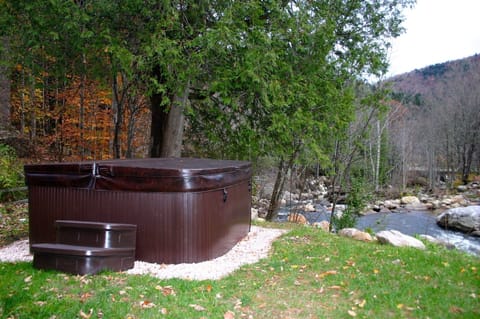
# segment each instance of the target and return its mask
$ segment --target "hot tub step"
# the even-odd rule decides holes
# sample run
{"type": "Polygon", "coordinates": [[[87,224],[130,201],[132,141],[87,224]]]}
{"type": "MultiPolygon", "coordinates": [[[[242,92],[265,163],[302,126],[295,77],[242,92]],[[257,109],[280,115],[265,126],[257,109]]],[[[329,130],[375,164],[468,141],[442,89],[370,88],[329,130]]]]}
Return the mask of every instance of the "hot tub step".
{"type": "Polygon", "coordinates": [[[34,267],[40,269],[51,269],[69,273],[82,275],[87,274],[94,274],[104,270],[121,271],[133,268],[135,257],[135,248],[111,248],[95,247],[60,244],[43,243],[31,245],[31,249],[34,256],[33,263],[34,267]]]}
{"type": "Polygon", "coordinates": [[[109,223],[71,220],[58,220],[55,222],[56,228],[56,242],[60,244],[66,244],[84,246],[112,248],[135,248],[136,242],[136,225],[130,224],[109,223]]]}

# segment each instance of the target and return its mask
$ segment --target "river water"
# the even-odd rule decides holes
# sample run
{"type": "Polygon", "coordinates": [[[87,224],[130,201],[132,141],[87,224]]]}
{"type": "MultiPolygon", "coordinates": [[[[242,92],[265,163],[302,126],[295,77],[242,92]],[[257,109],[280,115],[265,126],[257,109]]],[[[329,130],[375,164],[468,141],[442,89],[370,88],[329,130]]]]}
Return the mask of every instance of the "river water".
{"type": "MultiPolygon", "coordinates": [[[[411,211],[409,212],[377,213],[358,217],[356,225],[356,228],[361,230],[370,229],[375,233],[384,230],[397,230],[405,234],[413,236],[424,234],[440,239],[447,243],[452,244],[458,249],[474,255],[480,256],[480,238],[466,235],[460,232],[448,230],[438,226],[436,223],[436,215],[429,211],[411,211]]],[[[310,223],[319,222],[325,220],[329,221],[330,217],[330,213],[323,205],[316,205],[316,212],[302,212],[310,223]]],[[[277,219],[279,221],[286,221],[289,212],[289,208],[282,208],[279,212],[277,219]]]]}

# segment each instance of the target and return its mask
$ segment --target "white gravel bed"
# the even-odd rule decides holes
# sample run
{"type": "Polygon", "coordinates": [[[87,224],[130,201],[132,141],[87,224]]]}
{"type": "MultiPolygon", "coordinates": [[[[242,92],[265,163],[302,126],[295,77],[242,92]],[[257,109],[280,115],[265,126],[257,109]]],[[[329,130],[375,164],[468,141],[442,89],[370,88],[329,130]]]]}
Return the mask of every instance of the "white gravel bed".
{"type": "MultiPolygon", "coordinates": [[[[261,259],[268,257],[272,242],[277,238],[286,232],[286,230],[265,228],[256,226],[252,226],[249,234],[232,248],[229,252],[215,259],[198,263],[167,265],[135,261],[135,267],[125,272],[131,274],[147,274],[161,279],[176,278],[195,280],[205,280],[210,279],[214,280],[222,278],[244,265],[255,263],[261,259]]],[[[32,257],[29,253],[29,247],[28,240],[21,240],[0,249],[0,262],[32,261],[32,257]]]]}
{"type": "Polygon", "coordinates": [[[29,240],[21,240],[13,243],[0,249],[0,262],[8,262],[29,261],[33,261],[33,256],[29,252],[29,240]]]}
{"type": "Polygon", "coordinates": [[[255,263],[261,259],[268,257],[272,242],[287,231],[279,229],[271,229],[254,226],[252,226],[249,234],[242,240],[238,243],[226,254],[212,260],[198,263],[168,265],[162,264],[148,263],[140,261],[135,261],[135,267],[126,272],[130,274],[149,274],[160,279],[177,278],[194,280],[221,279],[244,265],[255,263]]]}

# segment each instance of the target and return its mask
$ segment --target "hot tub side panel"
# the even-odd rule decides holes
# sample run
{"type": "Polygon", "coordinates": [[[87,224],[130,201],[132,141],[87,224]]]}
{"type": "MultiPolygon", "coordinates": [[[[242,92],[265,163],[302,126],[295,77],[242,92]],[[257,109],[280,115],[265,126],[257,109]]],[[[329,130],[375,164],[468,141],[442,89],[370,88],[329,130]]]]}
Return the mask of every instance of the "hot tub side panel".
{"type": "Polygon", "coordinates": [[[215,258],[227,252],[240,240],[248,234],[250,227],[250,214],[251,198],[249,182],[247,180],[221,189],[199,192],[137,192],[92,190],[86,189],[39,186],[29,186],[30,243],[56,242],[54,222],[59,219],[137,224],[136,260],[169,264],[199,262],[215,258]]]}

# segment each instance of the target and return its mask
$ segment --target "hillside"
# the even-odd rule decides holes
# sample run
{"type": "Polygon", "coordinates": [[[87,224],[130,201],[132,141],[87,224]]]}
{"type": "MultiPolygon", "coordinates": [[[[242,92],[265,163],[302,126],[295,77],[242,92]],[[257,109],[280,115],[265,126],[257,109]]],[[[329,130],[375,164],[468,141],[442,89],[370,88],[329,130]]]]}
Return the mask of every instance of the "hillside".
{"type": "Polygon", "coordinates": [[[463,79],[468,78],[477,78],[480,73],[480,53],[467,58],[431,65],[421,69],[417,69],[410,72],[395,76],[386,81],[391,83],[394,96],[408,96],[413,97],[417,96],[417,103],[419,98],[418,94],[422,95],[422,100],[426,99],[429,100],[432,98],[440,99],[444,96],[451,96],[457,94],[457,89],[463,79]]]}
{"type": "Polygon", "coordinates": [[[406,111],[403,117],[392,124],[391,148],[398,153],[394,154],[396,162],[400,162],[405,173],[405,167],[421,167],[428,175],[430,187],[434,187],[440,177],[438,171],[449,172],[449,181],[461,180],[464,184],[480,173],[480,54],[466,58],[433,65],[407,73],[390,78],[387,82],[391,88],[393,102],[404,107],[406,111]]]}

